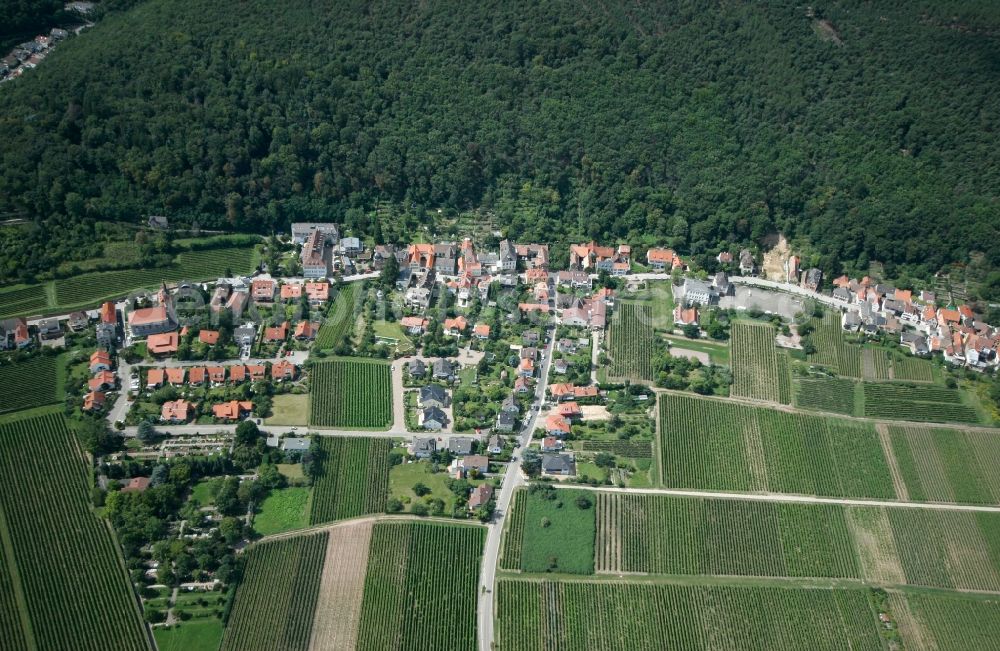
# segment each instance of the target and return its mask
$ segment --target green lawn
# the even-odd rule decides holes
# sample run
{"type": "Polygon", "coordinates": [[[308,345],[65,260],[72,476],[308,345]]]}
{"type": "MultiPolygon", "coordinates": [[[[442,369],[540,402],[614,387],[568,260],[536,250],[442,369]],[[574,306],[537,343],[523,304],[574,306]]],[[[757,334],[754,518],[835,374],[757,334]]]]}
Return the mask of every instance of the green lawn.
{"type": "Polygon", "coordinates": [[[178,624],[171,627],[157,627],[153,629],[154,637],[160,651],[216,651],[221,643],[223,632],[223,625],[221,621],[214,618],[208,619],[199,619],[178,624]]]}
{"type": "Polygon", "coordinates": [[[275,490],[267,497],[261,505],[260,511],[254,516],[254,529],[262,535],[270,535],[308,526],[309,503],[311,495],[311,489],[303,487],[291,487],[286,489],[275,490]]]}
{"type": "Polygon", "coordinates": [[[265,419],[265,424],[272,425],[305,426],[308,424],[309,410],[309,394],[280,394],[273,396],[272,409],[272,416],[265,419]]]}
{"type": "Polygon", "coordinates": [[[707,340],[694,340],[671,335],[662,335],[663,339],[667,341],[670,345],[675,347],[709,354],[711,362],[716,365],[729,366],[730,362],[730,355],[729,346],[724,343],[717,343],[707,340]]]}
{"type": "Polygon", "coordinates": [[[594,496],[587,490],[557,490],[553,499],[547,499],[540,493],[532,494],[526,491],[518,499],[527,499],[523,529],[521,568],[527,572],[551,572],[582,574],[592,574],[594,565],[594,543],[596,530],[594,496]],[[590,506],[582,510],[576,503],[576,498],[584,496],[590,500],[590,506]]]}
{"type": "Polygon", "coordinates": [[[191,494],[191,499],[197,499],[200,504],[204,506],[213,505],[215,497],[221,487],[222,482],[221,478],[215,478],[211,479],[205,479],[196,483],[192,489],[191,494]]]}
{"type": "Polygon", "coordinates": [[[305,478],[301,463],[296,464],[277,464],[278,471],[290,480],[301,480],[305,478]]]}
{"type": "Polygon", "coordinates": [[[415,351],[415,347],[398,322],[374,321],[373,328],[375,336],[395,340],[397,343],[397,352],[405,355],[415,351]]]}
{"type": "MultiPolygon", "coordinates": [[[[431,472],[431,463],[426,461],[420,461],[412,463],[401,463],[392,467],[389,476],[389,482],[390,496],[401,500],[404,505],[404,510],[408,512],[414,504],[435,499],[441,499],[445,505],[445,513],[450,514],[455,507],[456,496],[447,486],[448,474],[444,471],[436,473],[431,472]],[[422,483],[432,491],[423,497],[418,497],[411,488],[418,483],[422,483]]],[[[486,480],[469,480],[470,485],[478,485],[486,480]]]]}

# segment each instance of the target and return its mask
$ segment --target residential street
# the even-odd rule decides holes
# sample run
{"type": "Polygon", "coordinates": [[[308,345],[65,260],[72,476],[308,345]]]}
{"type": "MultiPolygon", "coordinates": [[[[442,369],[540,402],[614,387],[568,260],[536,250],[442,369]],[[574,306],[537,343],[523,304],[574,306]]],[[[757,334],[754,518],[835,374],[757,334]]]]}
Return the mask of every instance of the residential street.
{"type": "Polygon", "coordinates": [[[507,466],[500,492],[496,499],[496,506],[493,520],[489,523],[486,543],[481,568],[477,614],[479,651],[491,651],[494,641],[494,632],[493,628],[494,616],[496,573],[505,516],[509,508],[516,489],[526,483],[521,470],[522,455],[529,443],[545,397],[550,365],[556,337],[554,328],[549,334],[549,340],[544,350],[545,357],[541,366],[540,378],[536,388],[534,407],[523,426],[519,437],[520,447],[516,449],[515,458],[507,466]]]}

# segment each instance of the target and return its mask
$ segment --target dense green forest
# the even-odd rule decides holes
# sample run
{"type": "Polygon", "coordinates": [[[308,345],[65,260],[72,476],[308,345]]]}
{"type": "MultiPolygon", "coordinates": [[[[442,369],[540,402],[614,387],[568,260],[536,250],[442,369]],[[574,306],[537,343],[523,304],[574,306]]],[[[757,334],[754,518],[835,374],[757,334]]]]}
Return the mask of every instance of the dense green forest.
{"type": "Polygon", "coordinates": [[[206,227],[268,232],[301,217],[343,219],[358,232],[374,233],[372,208],[378,200],[417,216],[477,208],[492,210],[512,237],[560,241],[579,237],[667,244],[706,258],[723,246],[757,242],[771,230],[784,232],[829,272],[866,270],[870,260],[883,261],[889,274],[928,275],[982,251],[976,271],[986,294],[1000,295],[1000,4],[984,1],[901,0],[876,3],[844,0],[808,6],[789,0],[754,2],[691,0],[655,2],[377,2],[147,0],[65,43],[36,71],[0,88],[0,216],[30,217],[37,225],[0,240],[0,280],[26,279],[95,234],[99,220],[137,221],[150,212],[206,227]]]}

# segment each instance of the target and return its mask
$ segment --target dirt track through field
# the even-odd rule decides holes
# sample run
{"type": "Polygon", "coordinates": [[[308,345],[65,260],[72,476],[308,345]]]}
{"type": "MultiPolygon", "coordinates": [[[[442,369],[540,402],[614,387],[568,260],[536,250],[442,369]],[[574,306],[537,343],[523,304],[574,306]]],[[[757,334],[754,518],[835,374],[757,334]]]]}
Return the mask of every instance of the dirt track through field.
{"type": "Polygon", "coordinates": [[[356,647],[373,521],[367,520],[354,525],[331,528],[315,613],[310,646],[310,651],[348,650],[356,647]]]}
{"type": "Polygon", "coordinates": [[[909,494],[893,451],[888,425],[879,422],[876,427],[882,449],[887,462],[897,499],[905,501],[909,500],[909,494]]]}

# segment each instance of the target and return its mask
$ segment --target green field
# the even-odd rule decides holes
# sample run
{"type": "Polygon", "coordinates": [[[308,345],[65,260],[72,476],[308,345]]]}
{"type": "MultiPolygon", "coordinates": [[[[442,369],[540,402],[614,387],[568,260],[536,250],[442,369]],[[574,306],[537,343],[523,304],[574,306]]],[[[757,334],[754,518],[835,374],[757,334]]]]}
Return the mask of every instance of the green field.
{"type": "Polygon", "coordinates": [[[676,394],[662,394],[659,403],[660,419],[659,446],[662,482],[666,487],[745,491],[763,491],[849,497],[895,498],[889,469],[873,426],[866,423],[787,412],[723,400],[712,400],[676,394]]]}
{"type": "Polygon", "coordinates": [[[597,493],[596,571],[609,574],[634,573],[689,575],[862,579],[880,585],[914,585],[952,589],[1000,591],[1000,514],[947,511],[896,507],[869,507],[815,504],[784,504],[756,501],[619,494],[597,493]]]}
{"type": "Polygon", "coordinates": [[[364,285],[360,283],[352,283],[341,286],[317,335],[314,345],[319,350],[333,349],[346,339],[354,326],[357,303],[364,285]]]}
{"type": "Polygon", "coordinates": [[[215,619],[197,619],[168,627],[157,627],[152,629],[159,651],[215,651],[219,648],[223,635],[224,629],[221,620],[215,619]]]}
{"type": "Polygon", "coordinates": [[[48,303],[46,289],[46,285],[20,285],[0,288],[0,319],[16,316],[27,316],[43,312],[48,303]]]}
{"type": "Polygon", "coordinates": [[[853,378],[862,378],[861,348],[854,344],[850,344],[845,340],[839,313],[830,311],[826,313],[821,322],[814,322],[817,326],[810,337],[816,349],[815,353],[809,357],[809,361],[815,364],[827,366],[841,376],[853,378]]]}
{"type": "Polygon", "coordinates": [[[288,393],[273,396],[272,409],[272,415],[264,420],[266,425],[304,426],[308,424],[309,412],[309,394],[294,394],[288,393]]]}
{"type": "Polygon", "coordinates": [[[865,417],[915,421],[979,423],[980,419],[974,407],[962,403],[961,391],[937,386],[875,383],[863,383],[865,417]]]}
{"type": "Polygon", "coordinates": [[[882,381],[891,379],[891,360],[889,354],[884,349],[867,346],[862,349],[862,376],[864,380],[882,381]]]}
{"type": "Polygon", "coordinates": [[[904,381],[923,382],[930,383],[934,381],[934,368],[931,362],[923,359],[907,356],[900,356],[893,359],[893,375],[895,380],[900,381],[904,381]]]}
{"type": "Polygon", "coordinates": [[[775,345],[775,330],[772,324],[746,321],[736,321],[731,328],[731,363],[733,379],[732,396],[787,404],[791,403],[791,391],[787,357],[783,351],[779,351],[775,345]]]}
{"type": "Polygon", "coordinates": [[[309,525],[309,501],[311,492],[309,488],[301,487],[290,487],[273,491],[260,505],[260,510],[254,517],[253,525],[256,532],[264,536],[301,528],[309,525]]]}
{"type": "Polygon", "coordinates": [[[382,320],[373,322],[373,328],[375,336],[396,341],[396,352],[402,355],[407,355],[415,352],[415,347],[413,343],[397,322],[381,321],[382,320]]]}
{"type": "Polygon", "coordinates": [[[382,361],[339,358],[315,363],[310,372],[310,425],[318,427],[372,429],[388,429],[393,420],[390,364],[382,361]]]}
{"type": "Polygon", "coordinates": [[[5,648],[73,649],[102,651],[108,649],[147,649],[149,644],[118,548],[107,526],[96,517],[91,509],[87,470],[73,435],[69,431],[62,416],[55,414],[6,422],[0,426],[0,474],[8,479],[0,496],[0,552],[5,562],[0,564],[0,631],[5,632],[5,648]]]}
{"type": "Polygon", "coordinates": [[[314,483],[309,519],[309,524],[315,524],[354,517],[365,514],[384,512],[388,490],[390,440],[383,438],[349,437],[320,437],[321,460],[319,473],[314,483]]]}
{"type": "Polygon", "coordinates": [[[323,533],[296,536],[252,546],[246,551],[244,577],[237,591],[234,604],[221,646],[222,650],[244,651],[281,649],[285,651],[308,650],[329,534],[323,533]]]}
{"type": "Polygon", "coordinates": [[[617,495],[597,493],[597,510],[596,570],[607,573],[636,572],[647,573],[811,577],[859,577],[851,535],[842,507],[831,505],[803,505],[716,499],[677,498],[651,495],[617,495]]]}
{"type": "Polygon", "coordinates": [[[650,381],[655,378],[651,360],[662,346],[654,331],[652,307],[644,303],[619,301],[616,306],[608,330],[606,345],[608,355],[611,359],[609,374],[614,377],[650,381]]]}
{"type": "Polygon", "coordinates": [[[902,427],[892,426],[888,429],[894,455],[910,500],[993,504],[1000,503],[1000,430],[990,431],[984,430],[935,429],[927,427],[902,427]]]}
{"type": "Polygon", "coordinates": [[[978,651],[997,648],[1000,637],[1000,598],[994,596],[987,598],[954,594],[929,594],[903,593],[894,591],[889,593],[889,602],[892,615],[898,623],[900,633],[907,648],[918,649],[947,649],[951,651],[978,651]]]}
{"type": "Polygon", "coordinates": [[[855,415],[855,391],[857,383],[850,380],[828,377],[795,378],[795,406],[805,409],[839,413],[847,415],[855,415]]]}
{"type": "Polygon", "coordinates": [[[561,583],[524,579],[500,579],[497,590],[497,648],[506,651],[531,651],[549,649],[616,651],[623,649],[712,649],[796,651],[803,649],[849,649],[880,651],[884,649],[875,615],[868,604],[867,589],[844,590],[735,586],[700,586],[645,583],[578,581],[561,583]]]}
{"type": "Polygon", "coordinates": [[[516,496],[515,512],[504,542],[504,556],[501,562],[501,567],[529,572],[551,572],[581,574],[592,574],[594,569],[595,514],[594,495],[588,491],[567,490],[531,492],[522,489],[516,496]],[[582,509],[575,501],[581,497],[586,498],[588,505],[582,509]]]}
{"type": "Polygon", "coordinates": [[[662,334],[661,338],[668,343],[670,347],[673,347],[705,353],[709,355],[712,364],[726,366],[730,366],[730,350],[728,344],[724,342],[714,342],[711,340],[702,339],[694,340],[683,337],[662,334]]]}
{"type": "Polygon", "coordinates": [[[0,414],[58,403],[63,400],[63,387],[65,379],[64,356],[37,355],[27,360],[14,363],[0,363],[0,414]]]}
{"type": "Polygon", "coordinates": [[[409,649],[474,649],[476,642],[476,614],[479,570],[486,529],[476,526],[400,521],[378,523],[373,527],[357,642],[358,650],[409,649]]]}

